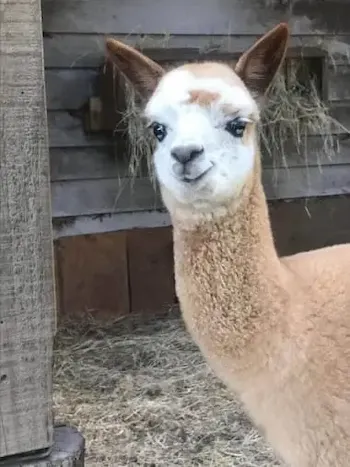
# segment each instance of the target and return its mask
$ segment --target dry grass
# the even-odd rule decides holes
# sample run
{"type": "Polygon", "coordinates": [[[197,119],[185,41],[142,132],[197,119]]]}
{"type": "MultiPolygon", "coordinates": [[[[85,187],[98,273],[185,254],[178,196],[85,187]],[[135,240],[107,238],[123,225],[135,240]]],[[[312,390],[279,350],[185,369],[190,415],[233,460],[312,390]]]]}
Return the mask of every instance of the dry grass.
{"type": "Polygon", "coordinates": [[[67,323],[59,329],[56,342],[55,361],[54,396],[56,419],[76,426],[85,435],[87,443],[87,454],[86,465],[91,467],[154,466],[221,466],[270,467],[279,465],[268,448],[242,412],[241,407],[209,371],[197,349],[193,344],[177,315],[164,319],[153,319],[145,323],[135,317],[121,320],[103,327],[91,321],[79,326],[67,323]]]}
{"type": "Polygon", "coordinates": [[[308,79],[306,65],[303,60],[292,60],[289,64],[287,75],[280,73],[276,78],[268,94],[266,105],[263,109],[260,128],[260,133],[265,157],[269,157],[275,167],[289,167],[288,159],[292,148],[295,155],[305,162],[305,166],[308,166],[308,156],[310,149],[308,144],[310,135],[320,135],[323,145],[322,152],[318,156],[320,166],[325,157],[330,161],[336,158],[338,150],[336,134],[340,131],[347,134],[348,130],[330,115],[328,107],[321,97],[314,78],[308,79]],[[304,80],[299,78],[304,75],[304,80]]]}
{"type": "MultiPolygon", "coordinates": [[[[328,107],[320,96],[314,77],[305,75],[305,60],[301,59],[289,61],[287,79],[285,73],[280,73],[275,80],[270,90],[266,104],[263,108],[260,129],[264,156],[271,159],[274,167],[289,167],[289,158],[293,147],[293,157],[297,156],[305,162],[308,167],[309,134],[320,135],[324,146],[319,155],[319,167],[325,159],[332,160],[337,157],[338,147],[336,134],[340,132],[348,134],[349,130],[345,128],[330,115],[328,107]],[[302,82],[299,77],[303,76],[302,82]]],[[[147,160],[148,175],[154,180],[154,176],[152,164],[152,154],[154,146],[154,139],[150,131],[145,130],[145,126],[142,117],[142,110],[143,103],[135,93],[132,86],[125,79],[123,83],[126,100],[126,108],[123,114],[123,121],[126,125],[127,137],[129,144],[129,169],[131,177],[137,176],[147,160]]],[[[176,67],[182,63],[171,64],[176,67]]]]}

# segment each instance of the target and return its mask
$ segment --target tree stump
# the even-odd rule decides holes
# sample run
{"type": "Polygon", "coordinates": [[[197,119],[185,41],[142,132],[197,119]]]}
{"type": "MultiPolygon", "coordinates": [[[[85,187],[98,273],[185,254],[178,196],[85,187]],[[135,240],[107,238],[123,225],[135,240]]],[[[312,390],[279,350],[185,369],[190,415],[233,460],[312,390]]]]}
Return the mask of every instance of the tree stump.
{"type": "Polygon", "coordinates": [[[75,428],[64,426],[56,426],[54,429],[54,444],[50,453],[43,457],[42,456],[36,457],[36,455],[23,457],[15,456],[5,459],[0,459],[0,467],[84,467],[85,441],[83,437],[75,428]]]}

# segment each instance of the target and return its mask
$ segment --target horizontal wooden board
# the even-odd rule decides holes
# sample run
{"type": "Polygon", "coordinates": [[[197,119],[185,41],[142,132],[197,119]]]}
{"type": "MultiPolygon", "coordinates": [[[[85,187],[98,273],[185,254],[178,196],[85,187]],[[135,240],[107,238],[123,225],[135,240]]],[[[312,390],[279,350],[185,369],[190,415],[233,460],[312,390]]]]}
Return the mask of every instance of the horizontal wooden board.
{"type": "MultiPolygon", "coordinates": [[[[130,172],[127,159],[120,154],[114,154],[112,146],[103,146],[101,147],[73,148],[51,148],[50,155],[51,181],[57,181],[108,178],[112,177],[121,178],[130,176],[130,172]]],[[[263,163],[265,168],[270,168],[272,167],[281,168],[285,167],[285,163],[290,167],[318,166],[323,164],[327,165],[332,164],[350,164],[350,138],[343,141],[336,137],[335,144],[337,151],[335,157],[331,158],[326,154],[322,137],[309,137],[307,159],[298,153],[293,146],[286,145],[286,151],[287,157],[285,162],[281,159],[273,161],[267,156],[263,157],[263,163]]],[[[147,166],[145,160],[136,176],[147,176],[147,166]]]]}
{"type": "Polygon", "coordinates": [[[289,21],[293,32],[299,34],[314,34],[318,31],[329,32],[350,32],[350,25],[347,19],[350,14],[350,3],[346,0],[324,0],[315,6],[315,1],[305,0],[298,0],[293,3],[293,13],[289,7],[289,2],[265,2],[258,0],[223,0],[216,2],[209,0],[154,0],[146,3],[142,0],[121,0],[116,4],[115,0],[59,0],[43,0],[42,4],[43,14],[43,26],[46,33],[60,32],[75,33],[113,33],[125,34],[138,33],[149,34],[156,33],[179,34],[261,34],[281,21],[289,21]]]}
{"type": "MultiPolygon", "coordinates": [[[[106,146],[102,147],[76,148],[51,148],[50,156],[51,181],[57,181],[106,178],[110,177],[123,178],[131,175],[127,159],[121,154],[114,154],[112,146],[106,146]]],[[[145,160],[141,165],[140,170],[137,171],[137,176],[147,175],[147,165],[145,160]]]]}
{"type": "Polygon", "coordinates": [[[63,148],[68,147],[79,147],[100,146],[111,145],[111,139],[102,134],[90,133],[90,134],[84,131],[82,120],[80,116],[67,111],[48,111],[49,141],[51,147],[59,147],[63,148]]]}
{"type": "MultiPolygon", "coordinates": [[[[47,106],[48,110],[78,110],[87,105],[89,98],[98,94],[97,85],[98,77],[100,73],[98,69],[72,69],[47,69],[45,74],[46,84],[47,106]]],[[[334,100],[339,100],[343,99],[347,92],[350,93],[349,77],[350,67],[340,66],[335,69],[332,67],[329,73],[329,90],[330,98],[334,100]]],[[[190,49],[182,49],[181,53],[177,51],[178,60],[185,60],[186,55],[191,59],[196,56],[197,52],[190,49]]],[[[225,54],[225,56],[207,55],[206,57],[226,60],[230,55],[225,54]]],[[[171,60],[172,54],[166,51],[166,54],[171,60]]],[[[158,49],[158,55],[163,51],[158,49]]]]}
{"type": "Polygon", "coordinates": [[[339,36],[335,35],[332,36],[327,36],[324,42],[326,44],[326,48],[329,58],[329,63],[334,66],[341,65],[350,65],[350,35],[341,35],[339,36]]]}
{"type": "Polygon", "coordinates": [[[53,218],[53,227],[54,237],[57,238],[95,233],[113,232],[123,230],[140,229],[144,228],[165,227],[171,225],[170,215],[164,210],[155,210],[151,211],[143,211],[120,213],[115,213],[96,216],[79,216],[72,218],[53,218]]]}
{"type": "MultiPolygon", "coordinates": [[[[153,51],[157,49],[167,50],[170,55],[178,50],[190,50],[203,56],[203,58],[209,53],[215,52],[239,54],[247,49],[258,39],[258,35],[194,35],[177,35],[154,34],[150,35],[130,34],[114,34],[113,37],[130,45],[136,46],[152,57],[157,58],[153,51]]],[[[76,34],[45,34],[44,40],[46,68],[91,68],[98,67],[104,62],[104,47],[105,35],[87,34],[82,35],[76,34]]],[[[350,52],[350,36],[321,35],[317,36],[298,36],[291,36],[288,50],[312,48],[329,51],[331,55],[331,61],[334,65],[347,63],[350,52]]]]}
{"type": "Polygon", "coordinates": [[[283,14],[263,7],[259,1],[242,2],[238,0],[222,0],[220,4],[207,0],[179,0],[175,3],[171,0],[154,0],[146,3],[142,0],[122,0],[117,3],[113,0],[100,0],[97,5],[96,0],[59,0],[43,0],[42,4],[43,12],[43,27],[46,32],[115,33],[124,34],[137,33],[150,34],[155,33],[180,34],[227,34],[231,33],[240,34],[259,34],[283,18],[287,18],[287,13],[283,14]]]}
{"type": "MultiPolygon", "coordinates": [[[[48,116],[50,147],[61,147],[59,148],[72,147],[105,146],[112,143],[111,138],[99,133],[100,134],[85,133],[83,127],[81,117],[75,116],[72,112],[62,111],[49,111],[48,116]]],[[[331,114],[333,118],[340,122],[342,126],[336,125],[333,130],[334,134],[343,134],[348,131],[345,129],[350,129],[350,119],[349,104],[345,105],[339,105],[331,107],[331,114]]]]}
{"type": "Polygon", "coordinates": [[[350,196],[334,196],[309,199],[297,199],[286,202],[280,201],[273,201],[269,202],[269,213],[276,246],[277,250],[280,255],[288,255],[323,247],[344,243],[350,243],[350,196]]]}
{"type": "Polygon", "coordinates": [[[89,98],[95,94],[94,89],[95,84],[98,74],[98,70],[82,69],[61,69],[59,70],[46,70],[45,76],[46,82],[47,106],[48,110],[59,110],[64,109],[68,110],[79,109],[85,104],[86,104],[89,98]]]}
{"type": "MultiPolygon", "coordinates": [[[[292,254],[299,251],[327,246],[337,243],[350,242],[350,221],[349,212],[350,196],[342,195],[327,197],[318,197],[306,199],[302,198],[284,201],[276,200],[269,200],[269,208],[272,227],[276,241],[276,246],[280,254],[292,254]]],[[[54,234],[56,238],[94,233],[114,232],[115,231],[156,227],[164,227],[172,225],[169,214],[165,211],[145,211],[132,213],[120,213],[96,217],[86,216],[77,217],[70,221],[66,222],[54,219],[53,223],[54,229],[54,234]]]]}
{"type": "Polygon", "coordinates": [[[81,180],[58,182],[51,183],[52,193],[52,209],[53,217],[66,217],[84,215],[96,215],[108,213],[139,211],[157,209],[162,207],[159,194],[151,182],[148,178],[140,178],[133,180],[127,179],[111,178],[109,179],[81,180]]]}
{"type": "MultiPolygon", "coordinates": [[[[343,32],[348,33],[350,29],[350,24],[348,20],[350,12],[350,4],[348,0],[293,0],[293,2],[282,2],[292,7],[293,18],[299,18],[300,20],[309,21],[309,27],[311,31],[316,32],[324,31],[336,33],[337,32],[343,32]]],[[[302,28],[307,27],[304,21],[302,28]]]]}
{"type": "Polygon", "coordinates": [[[305,145],[303,145],[303,149],[297,149],[294,142],[286,142],[284,146],[286,156],[284,161],[281,157],[277,159],[273,160],[269,154],[263,151],[263,164],[265,168],[284,168],[303,167],[307,166],[312,167],[317,167],[323,165],[327,165],[350,164],[350,137],[346,139],[343,139],[342,135],[334,136],[331,152],[325,145],[325,139],[321,136],[309,136],[305,145]],[[301,152],[305,149],[305,153],[301,152]]]}
{"type": "MultiPolygon", "coordinates": [[[[192,35],[171,36],[163,34],[146,36],[138,34],[113,34],[114,38],[130,45],[135,46],[145,51],[146,54],[153,49],[158,49],[163,48],[170,51],[181,49],[191,49],[200,53],[205,54],[211,51],[219,51],[228,52],[234,54],[240,53],[252,45],[259,36],[238,36],[192,35]]],[[[46,34],[44,38],[45,56],[45,64],[46,68],[85,68],[99,67],[104,60],[104,49],[105,35],[86,34],[82,35],[60,34],[46,34]]],[[[318,42],[318,38],[311,38],[310,41],[314,47],[318,42]]],[[[293,39],[293,44],[300,45],[301,41],[297,38],[293,39]]]]}
{"type": "MultiPolygon", "coordinates": [[[[86,105],[90,97],[96,95],[96,84],[98,76],[98,69],[50,69],[46,71],[46,82],[47,106],[48,110],[77,110],[86,105]]],[[[341,65],[336,67],[330,67],[328,74],[328,96],[330,101],[339,102],[350,99],[350,66],[341,65]]]]}
{"type": "Polygon", "coordinates": [[[350,194],[350,165],[335,165],[331,166],[323,166],[321,171],[318,167],[303,168],[299,167],[288,170],[282,169],[272,170],[274,169],[265,169],[263,172],[263,181],[267,198],[270,199],[285,199],[330,196],[342,194],[350,194]]]}
{"type": "MultiPolygon", "coordinates": [[[[159,192],[147,178],[139,178],[134,180],[110,178],[111,179],[80,180],[52,183],[52,209],[54,218],[60,218],[87,215],[97,215],[110,213],[144,211],[164,208],[159,192]]],[[[296,167],[289,169],[263,169],[263,181],[268,199],[283,199],[304,197],[327,196],[350,193],[350,165],[334,165],[332,166],[323,166],[321,171],[318,167],[296,167]]]]}

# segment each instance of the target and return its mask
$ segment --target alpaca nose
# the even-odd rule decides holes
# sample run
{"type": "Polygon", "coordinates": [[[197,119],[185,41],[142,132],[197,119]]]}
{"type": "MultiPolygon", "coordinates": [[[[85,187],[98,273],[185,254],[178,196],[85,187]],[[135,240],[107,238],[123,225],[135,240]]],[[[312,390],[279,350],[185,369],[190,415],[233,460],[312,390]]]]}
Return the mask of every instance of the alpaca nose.
{"type": "Polygon", "coordinates": [[[186,145],[178,146],[174,147],[171,151],[171,154],[174,159],[182,164],[185,164],[193,160],[198,157],[204,152],[204,148],[202,146],[194,144],[190,144],[186,145]]]}

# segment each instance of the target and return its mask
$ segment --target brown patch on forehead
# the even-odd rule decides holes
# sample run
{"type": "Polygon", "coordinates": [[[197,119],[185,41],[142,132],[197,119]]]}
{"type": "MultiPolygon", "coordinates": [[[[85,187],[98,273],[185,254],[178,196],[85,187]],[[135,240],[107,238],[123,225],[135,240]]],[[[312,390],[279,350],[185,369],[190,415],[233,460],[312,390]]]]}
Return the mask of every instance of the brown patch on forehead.
{"type": "Polygon", "coordinates": [[[230,66],[223,63],[213,62],[204,62],[200,63],[191,63],[183,65],[179,68],[186,70],[190,72],[195,76],[201,78],[217,78],[221,79],[231,86],[238,86],[244,88],[246,87],[243,82],[230,66]]]}
{"type": "Polygon", "coordinates": [[[193,90],[189,92],[190,96],[188,102],[192,104],[197,104],[203,107],[208,107],[214,102],[218,100],[220,96],[219,93],[207,91],[205,90],[193,90]]]}

